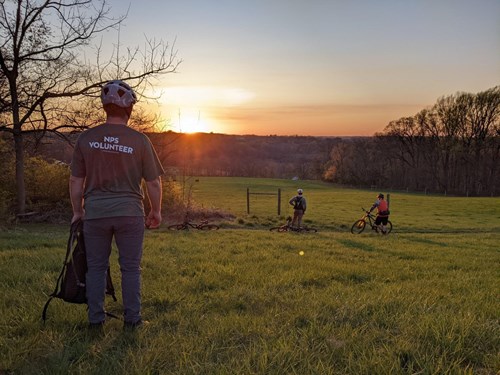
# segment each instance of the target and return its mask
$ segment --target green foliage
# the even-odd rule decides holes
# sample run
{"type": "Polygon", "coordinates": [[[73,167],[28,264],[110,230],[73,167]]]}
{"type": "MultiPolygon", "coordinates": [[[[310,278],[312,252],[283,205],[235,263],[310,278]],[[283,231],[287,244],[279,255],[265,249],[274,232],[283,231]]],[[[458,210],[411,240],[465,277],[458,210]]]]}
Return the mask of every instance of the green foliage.
{"type": "MultiPolygon", "coordinates": [[[[319,182],[251,179],[200,178],[193,190],[193,198],[203,206],[220,206],[231,211],[238,219],[221,224],[237,228],[208,232],[171,232],[164,227],[146,233],[143,261],[143,316],[151,323],[136,333],[122,332],[120,320],[108,320],[101,336],[86,330],[86,307],[53,301],[49,309],[49,319],[44,327],[39,322],[42,307],[53,288],[64,256],[67,228],[50,225],[22,225],[0,233],[0,282],[4,287],[0,308],[4,323],[0,327],[0,372],[31,374],[97,373],[102,374],[454,374],[495,374],[500,367],[498,352],[500,341],[498,282],[500,205],[498,198],[457,198],[391,193],[391,209],[395,230],[388,237],[369,232],[352,236],[349,227],[362,213],[360,207],[373,201],[377,192],[340,189],[319,182]],[[299,183],[310,203],[306,216],[321,231],[316,234],[270,233],[265,223],[283,220],[272,212],[267,196],[256,196],[255,200],[261,202],[250,215],[246,214],[246,189],[265,192],[281,187],[284,198],[294,193],[299,183]]],[[[120,275],[115,248],[111,258],[111,270],[116,289],[120,290],[120,275]]],[[[121,314],[121,301],[106,300],[107,310],[121,314]]]]}
{"type": "Polygon", "coordinates": [[[53,162],[49,162],[39,157],[29,157],[25,163],[25,181],[27,188],[28,201],[32,204],[40,204],[49,208],[55,206],[58,202],[65,201],[69,203],[69,194],[68,183],[70,174],[70,170],[68,165],[61,163],[53,162]]]}
{"type": "Polygon", "coordinates": [[[162,180],[162,206],[163,210],[170,211],[168,210],[174,209],[178,206],[182,204],[182,193],[181,188],[177,182],[168,180],[162,180]]]}
{"type": "MultiPolygon", "coordinates": [[[[184,212],[186,208],[186,203],[184,202],[181,185],[175,181],[172,181],[168,179],[162,179],[162,207],[163,215],[169,214],[172,215],[173,213],[184,212]]],[[[150,206],[149,201],[145,195],[144,203],[143,201],[146,214],[150,211],[150,206]]],[[[142,186],[145,193],[147,191],[146,184],[143,180],[142,186]]]]}
{"type": "MultiPolygon", "coordinates": [[[[70,205],[68,186],[69,172],[69,167],[63,163],[51,162],[38,157],[31,157],[26,154],[24,163],[25,173],[24,175],[27,195],[28,210],[38,212],[44,217],[58,213],[67,213],[70,205]]],[[[0,220],[5,221],[12,215],[16,197],[15,170],[14,155],[11,147],[5,137],[0,137],[0,220]]]]}

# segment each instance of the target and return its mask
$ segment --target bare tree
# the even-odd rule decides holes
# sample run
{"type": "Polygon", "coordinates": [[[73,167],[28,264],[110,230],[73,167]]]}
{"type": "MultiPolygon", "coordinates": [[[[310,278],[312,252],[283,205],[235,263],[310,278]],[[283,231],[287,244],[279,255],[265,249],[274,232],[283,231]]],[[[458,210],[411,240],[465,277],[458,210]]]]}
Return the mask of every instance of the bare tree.
{"type": "Polygon", "coordinates": [[[96,47],[91,59],[87,54],[96,38],[112,28],[118,30],[126,16],[110,17],[110,9],[105,0],[0,0],[0,131],[11,133],[14,142],[17,195],[17,213],[24,213],[26,208],[26,190],[24,180],[24,148],[23,135],[30,133],[60,132],[92,126],[100,118],[94,111],[101,106],[91,105],[99,95],[100,88],[105,81],[118,78],[126,80],[143,94],[154,78],[161,74],[174,72],[180,62],[173,47],[160,41],[146,40],[144,49],[138,47],[122,50],[119,42],[113,47],[112,58],[105,58],[102,45],[96,47]]]}
{"type": "Polygon", "coordinates": [[[386,156],[394,155],[403,164],[394,165],[399,172],[393,176],[401,184],[419,189],[421,184],[435,191],[481,195],[497,193],[499,184],[498,161],[500,140],[498,130],[500,126],[500,85],[477,94],[461,93],[439,98],[435,105],[418,113],[412,117],[407,117],[391,122],[385,129],[379,140],[385,143],[379,145],[387,150],[386,156]],[[402,179],[407,175],[410,179],[402,179]],[[388,137],[394,142],[389,142],[388,137]]]}

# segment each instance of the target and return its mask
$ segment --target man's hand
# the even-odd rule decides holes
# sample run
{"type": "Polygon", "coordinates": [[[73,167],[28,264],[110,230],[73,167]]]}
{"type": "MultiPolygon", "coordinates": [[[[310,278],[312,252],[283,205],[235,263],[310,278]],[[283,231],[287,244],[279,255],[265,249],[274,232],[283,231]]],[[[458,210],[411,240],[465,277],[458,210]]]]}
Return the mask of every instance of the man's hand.
{"type": "Polygon", "coordinates": [[[146,218],[145,222],[146,228],[151,229],[158,229],[160,225],[162,220],[161,214],[162,213],[151,210],[147,217],[146,218]]]}
{"type": "Polygon", "coordinates": [[[159,176],[156,180],[148,181],[146,183],[151,209],[147,217],[145,222],[146,228],[151,229],[155,229],[159,228],[162,220],[161,211],[162,189],[161,184],[161,179],[159,176]]]}
{"type": "Polygon", "coordinates": [[[73,213],[73,216],[71,220],[71,224],[72,224],[77,221],[83,219],[84,215],[84,212],[80,212],[76,213],[73,213]]]}

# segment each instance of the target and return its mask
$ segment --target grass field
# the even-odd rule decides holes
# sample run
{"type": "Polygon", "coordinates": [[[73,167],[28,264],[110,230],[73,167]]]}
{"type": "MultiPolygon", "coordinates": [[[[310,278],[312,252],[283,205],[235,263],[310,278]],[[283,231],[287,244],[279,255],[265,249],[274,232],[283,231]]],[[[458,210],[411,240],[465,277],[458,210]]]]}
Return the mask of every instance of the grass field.
{"type": "MultiPolygon", "coordinates": [[[[391,219],[395,230],[387,237],[367,230],[358,236],[349,232],[350,226],[374,200],[377,192],[343,189],[314,181],[299,182],[279,180],[201,178],[193,185],[193,199],[207,208],[219,208],[234,215],[234,220],[220,222],[222,229],[214,232],[172,232],[164,228],[146,233],[143,263],[143,316],[151,323],[135,333],[123,332],[121,321],[110,319],[102,335],[87,331],[85,306],[52,301],[45,326],[40,321],[42,307],[53,288],[62,263],[68,229],[52,225],[21,225],[0,231],[0,277],[3,293],[0,304],[0,374],[413,374],[498,374],[500,367],[500,199],[440,197],[391,192],[391,219]],[[318,234],[290,233],[270,233],[267,228],[283,221],[291,211],[285,203],[298,187],[302,187],[308,201],[307,224],[319,228],[318,234]],[[250,215],[246,213],[246,188],[253,192],[276,192],[279,187],[283,197],[281,217],[277,217],[276,196],[251,195],[250,215]]],[[[111,266],[116,289],[121,287],[115,251],[111,266]]],[[[107,300],[107,309],[120,315],[121,303],[107,300]]]]}

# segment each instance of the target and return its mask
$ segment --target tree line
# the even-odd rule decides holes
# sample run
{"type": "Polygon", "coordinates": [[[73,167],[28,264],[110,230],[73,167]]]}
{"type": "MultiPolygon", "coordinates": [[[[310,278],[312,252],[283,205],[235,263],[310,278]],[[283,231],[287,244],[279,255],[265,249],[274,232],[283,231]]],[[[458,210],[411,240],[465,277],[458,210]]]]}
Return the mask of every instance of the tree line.
{"type": "Polygon", "coordinates": [[[471,195],[500,195],[500,172],[499,167],[500,145],[500,85],[484,91],[475,94],[462,92],[439,98],[433,106],[423,109],[414,116],[405,117],[390,122],[382,132],[371,138],[342,141],[333,148],[323,179],[343,184],[385,187],[450,194],[471,195]]]}
{"type": "Polygon", "coordinates": [[[171,132],[155,133],[149,135],[158,152],[160,158],[169,175],[174,176],[181,174],[195,176],[222,176],[245,177],[281,178],[321,179],[324,168],[334,144],[339,141],[338,138],[327,137],[232,135],[210,133],[182,134],[171,132]]]}
{"type": "MultiPolygon", "coordinates": [[[[232,135],[213,133],[200,133],[190,134],[169,131],[163,132],[146,133],[153,144],[166,171],[166,178],[172,179],[179,175],[193,176],[261,177],[266,178],[295,178],[317,180],[321,179],[330,154],[335,144],[340,142],[340,138],[332,137],[232,135]]],[[[54,135],[49,134],[36,147],[35,155],[39,155],[49,160],[56,160],[66,164],[70,163],[73,151],[73,146],[79,134],[67,134],[63,139],[54,135]]],[[[35,140],[27,136],[24,141],[33,145],[35,140]]]]}

